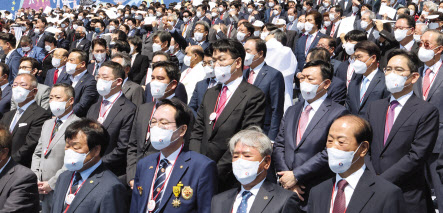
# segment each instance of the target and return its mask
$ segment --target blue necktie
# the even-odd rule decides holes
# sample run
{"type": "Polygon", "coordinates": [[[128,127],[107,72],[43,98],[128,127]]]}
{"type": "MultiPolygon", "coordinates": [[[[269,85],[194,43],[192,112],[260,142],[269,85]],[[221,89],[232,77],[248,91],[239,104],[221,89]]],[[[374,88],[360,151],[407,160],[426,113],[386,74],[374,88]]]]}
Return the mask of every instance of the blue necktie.
{"type": "Polygon", "coordinates": [[[169,161],[165,158],[161,160],[160,163],[158,170],[156,179],[154,185],[154,190],[152,196],[152,198],[155,198],[157,196],[156,200],[156,204],[153,212],[157,213],[159,210],[160,203],[164,190],[164,186],[162,190],[162,187],[166,179],[166,168],[168,167],[169,163],[169,161]]]}
{"type": "Polygon", "coordinates": [[[363,77],[363,80],[360,92],[360,103],[361,105],[364,96],[367,89],[366,83],[367,84],[369,80],[367,77],[363,77]]]}
{"type": "Polygon", "coordinates": [[[237,213],[247,213],[247,209],[248,205],[247,206],[247,201],[250,197],[251,195],[252,197],[252,193],[249,191],[244,191],[242,194],[242,199],[240,204],[237,210],[237,213]]]}

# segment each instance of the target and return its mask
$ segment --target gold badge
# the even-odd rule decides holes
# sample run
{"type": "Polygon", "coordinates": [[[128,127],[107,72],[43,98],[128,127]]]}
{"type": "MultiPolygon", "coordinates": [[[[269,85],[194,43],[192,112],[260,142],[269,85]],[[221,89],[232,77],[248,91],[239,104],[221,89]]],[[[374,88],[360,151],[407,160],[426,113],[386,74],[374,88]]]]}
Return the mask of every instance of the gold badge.
{"type": "Polygon", "coordinates": [[[175,198],[172,202],[172,204],[174,208],[178,208],[180,206],[181,202],[178,198],[175,198]]]}
{"type": "Polygon", "coordinates": [[[153,169],[153,166],[150,166],[149,169],[153,169]]]}
{"type": "Polygon", "coordinates": [[[142,195],[143,190],[144,189],[140,186],[137,187],[138,190],[140,195],[142,195]]]}
{"type": "Polygon", "coordinates": [[[182,191],[182,197],[187,200],[188,200],[192,197],[193,193],[193,189],[189,186],[184,186],[183,190],[182,191]]]}
{"type": "Polygon", "coordinates": [[[91,180],[90,183],[93,183],[93,180],[91,180]]]}
{"type": "Polygon", "coordinates": [[[268,198],[268,196],[264,196],[264,199],[267,200],[268,198]]]}
{"type": "Polygon", "coordinates": [[[178,186],[173,186],[173,195],[174,193],[175,197],[179,197],[181,189],[180,188],[182,187],[178,186]]]}

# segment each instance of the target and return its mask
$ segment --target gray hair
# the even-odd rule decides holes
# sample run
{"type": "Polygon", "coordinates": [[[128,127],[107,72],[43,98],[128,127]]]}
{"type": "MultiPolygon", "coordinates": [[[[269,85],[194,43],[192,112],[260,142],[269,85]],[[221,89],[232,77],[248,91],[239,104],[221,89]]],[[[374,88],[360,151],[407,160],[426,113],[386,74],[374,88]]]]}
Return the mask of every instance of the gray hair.
{"type": "Polygon", "coordinates": [[[418,28],[420,30],[422,34],[428,30],[427,24],[423,23],[418,23],[416,24],[416,28],[418,28]]]}
{"type": "Polygon", "coordinates": [[[284,45],[287,43],[287,37],[285,33],[279,29],[277,29],[272,31],[268,34],[270,35],[274,35],[274,38],[278,41],[284,45]]]}
{"type": "Polygon", "coordinates": [[[248,128],[239,132],[232,137],[229,142],[229,147],[231,154],[233,154],[235,146],[239,143],[243,144],[245,146],[256,148],[260,153],[262,157],[264,157],[268,155],[272,155],[272,146],[271,141],[262,131],[259,126],[252,126],[248,128]]]}
{"type": "Polygon", "coordinates": [[[20,76],[27,76],[31,78],[31,82],[30,83],[31,87],[36,88],[37,88],[38,84],[37,78],[33,75],[26,73],[20,73],[22,74],[18,74],[16,77],[16,78],[20,76]]]}
{"type": "Polygon", "coordinates": [[[123,68],[131,67],[131,59],[128,54],[119,52],[115,52],[117,53],[114,53],[111,59],[118,58],[122,58],[123,60],[123,64],[121,64],[123,68]]]}
{"type": "Polygon", "coordinates": [[[209,32],[209,28],[210,28],[209,24],[205,21],[199,21],[197,22],[196,22],[195,26],[198,25],[203,25],[204,26],[204,30],[207,32],[209,32]]]}
{"type": "Polygon", "coordinates": [[[436,41],[439,46],[443,46],[443,33],[437,30],[433,29],[430,29],[425,32],[432,32],[437,34],[438,35],[436,41]]]}
{"type": "Polygon", "coordinates": [[[87,32],[85,28],[86,27],[80,26],[78,26],[77,29],[78,29],[84,33],[87,34],[87,32]]]}
{"type": "Polygon", "coordinates": [[[429,12],[436,12],[438,9],[438,5],[436,3],[429,1],[425,1],[423,5],[428,7],[429,12]]]}
{"type": "Polygon", "coordinates": [[[175,15],[169,15],[171,16],[167,16],[169,17],[167,18],[172,17],[173,21],[176,22],[177,22],[177,16],[175,15]]]}
{"type": "Polygon", "coordinates": [[[367,14],[369,14],[368,18],[372,21],[372,20],[376,19],[376,17],[375,13],[369,10],[366,10],[363,14],[369,13],[367,14]]]}

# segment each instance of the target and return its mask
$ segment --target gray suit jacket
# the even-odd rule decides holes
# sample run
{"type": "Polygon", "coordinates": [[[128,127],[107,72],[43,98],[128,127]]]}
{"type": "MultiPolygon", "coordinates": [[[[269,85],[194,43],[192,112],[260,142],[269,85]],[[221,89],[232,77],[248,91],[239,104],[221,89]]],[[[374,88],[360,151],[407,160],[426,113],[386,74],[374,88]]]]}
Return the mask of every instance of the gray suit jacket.
{"type": "Polygon", "coordinates": [[[139,106],[144,103],[144,92],[143,88],[139,85],[129,80],[127,80],[123,86],[122,90],[126,98],[130,100],[132,102],[137,106],[139,106]]]}
{"type": "Polygon", "coordinates": [[[37,145],[33,154],[32,159],[31,169],[37,176],[39,181],[47,181],[52,189],[55,189],[55,184],[59,175],[67,169],[64,166],[65,133],[66,128],[75,121],[80,120],[75,114],[72,114],[60,127],[56,134],[50,143],[50,140],[55,123],[56,119],[55,117],[46,121],[43,125],[42,132],[37,145]],[[48,147],[48,151],[44,154],[47,147],[48,147]]]}
{"type": "MultiPolygon", "coordinates": [[[[46,110],[50,109],[49,108],[49,97],[51,89],[51,88],[43,84],[38,83],[37,90],[38,88],[38,91],[35,97],[35,101],[37,104],[38,105],[46,110]]],[[[12,98],[11,100],[11,111],[16,109],[17,108],[17,104],[12,98]]]]}

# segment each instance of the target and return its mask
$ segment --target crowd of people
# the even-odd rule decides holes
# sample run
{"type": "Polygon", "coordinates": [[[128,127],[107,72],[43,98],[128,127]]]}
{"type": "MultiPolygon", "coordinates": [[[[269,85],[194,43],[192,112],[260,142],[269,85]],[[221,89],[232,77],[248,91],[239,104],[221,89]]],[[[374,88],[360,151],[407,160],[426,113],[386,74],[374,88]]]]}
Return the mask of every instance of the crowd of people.
{"type": "Polygon", "coordinates": [[[86,213],[93,212],[170,213],[179,212],[248,213],[298,212],[302,213],[383,212],[443,212],[443,2],[415,0],[313,0],[221,1],[193,0],[166,4],[142,1],[139,5],[101,4],[38,9],[20,8],[14,13],[5,10],[0,16],[0,212],[86,213]]]}

